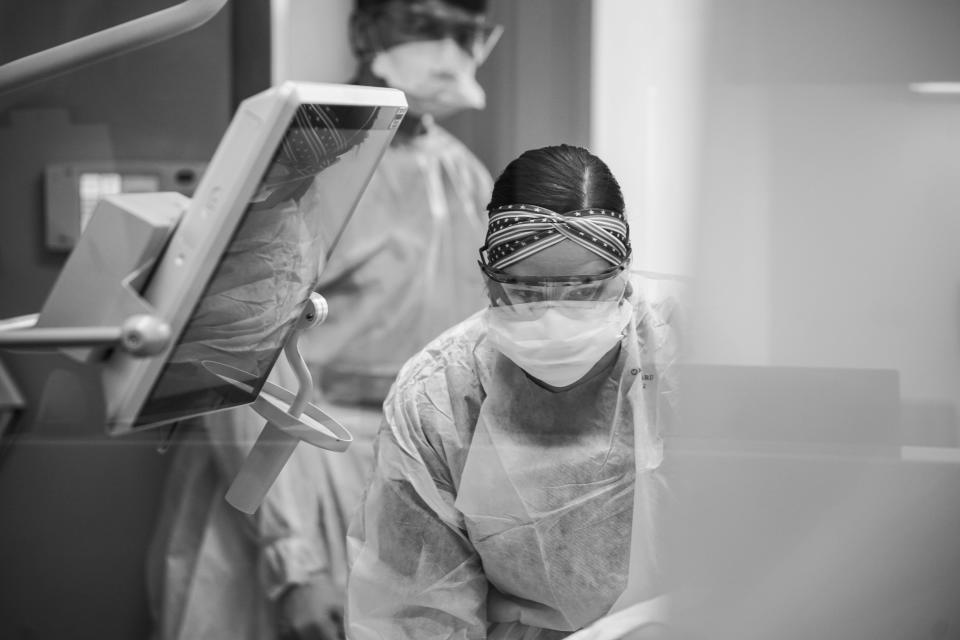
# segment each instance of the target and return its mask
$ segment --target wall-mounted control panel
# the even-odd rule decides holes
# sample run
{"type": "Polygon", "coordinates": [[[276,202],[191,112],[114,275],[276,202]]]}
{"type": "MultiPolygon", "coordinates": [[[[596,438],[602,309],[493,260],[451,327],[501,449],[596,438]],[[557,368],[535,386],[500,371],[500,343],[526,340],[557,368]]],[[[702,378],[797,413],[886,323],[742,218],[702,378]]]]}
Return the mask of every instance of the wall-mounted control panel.
{"type": "Polygon", "coordinates": [[[191,196],[206,166],[204,162],[122,161],[107,162],[80,162],[51,164],[46,167],[44,180],[45,242],[47,249],[54,251],[69,251],[74,247],[97,203],[103,196],[121,193],[172,191],[191,196]]]}

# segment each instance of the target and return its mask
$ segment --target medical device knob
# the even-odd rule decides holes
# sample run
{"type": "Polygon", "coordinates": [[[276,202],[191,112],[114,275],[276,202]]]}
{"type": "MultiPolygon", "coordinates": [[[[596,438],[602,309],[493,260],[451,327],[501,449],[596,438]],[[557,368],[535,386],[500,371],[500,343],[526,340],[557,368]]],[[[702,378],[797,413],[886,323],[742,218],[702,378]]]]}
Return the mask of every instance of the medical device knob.
{"type": "Polygon", "coordinates": [[[329,311],[328,304],[323,296],[315,292],[312,292],[305,305],[303,313],[297,325],[297,329],[306,329],[315,327],[323,323],[327,318],[329,311]]]}
{"type": "Polygon", "coordinates": [[[130,316],[122,325],[120,345],[127,352],[133,355],[142,357],[155,355],[160,353],[168,346],[171,336],[170,327],[166,322],[154,316],[145,314],[130,316]]]}

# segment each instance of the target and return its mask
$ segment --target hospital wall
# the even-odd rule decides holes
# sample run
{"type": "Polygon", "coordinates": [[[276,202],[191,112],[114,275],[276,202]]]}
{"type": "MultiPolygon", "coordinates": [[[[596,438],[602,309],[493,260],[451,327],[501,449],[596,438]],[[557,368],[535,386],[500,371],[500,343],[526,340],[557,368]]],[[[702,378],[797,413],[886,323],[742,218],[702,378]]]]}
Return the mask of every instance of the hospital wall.
{"type": "Polygon", "coordinates": [[[907,444],[960,444],[960,216],[956,205],[960,200],[960,96],[917,94],[908,85],[928,81],[960,81],[960,4],[950,0],[606,0],[594,4],[594,78],[592,140],[599,153],[613,158],[633,209],[640,265],[648,270],[689,277],[686,358],[701,363],[897,370],[900,380],[902,437],[907,444]]]}
{"type": "MultiPolygon", "coordinates": [[[[183,162],[208,160],[227,125],[233,106],[239,99],[266,86],[268,72],[258,57],[269,63],[268,35],[259,33],[270,9],[264,1],[235,2],[194,32],[4,94],[0,98],[0,318],[38,312],[67,254],[44,246],[43,170],[47,163],[134,160],[183,162]]],[[[167,459],[155,451],[160,432],[120,440],[106,438],[101,424],[66,424],[29,434],[0,461],[0,638],[93,638],[112,640],[147,637],[147,612],[144,569],[146,548],[154,525],[167,459]]],[[[0,64],[173,5],[165,0],[79,0],[57,3],[0,2],[0,64]]]]}

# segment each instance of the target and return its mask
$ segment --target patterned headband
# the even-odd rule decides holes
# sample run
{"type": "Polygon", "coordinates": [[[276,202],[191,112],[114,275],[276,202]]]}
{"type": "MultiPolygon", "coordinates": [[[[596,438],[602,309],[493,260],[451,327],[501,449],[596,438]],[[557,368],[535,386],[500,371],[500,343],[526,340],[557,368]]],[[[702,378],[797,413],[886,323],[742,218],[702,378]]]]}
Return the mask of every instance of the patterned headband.
{"type": "Polygon", "coordinates": [[[620,265],[630,255],[629,228],[623,213],[606,209],[591,208],[569,211],[562,214],[535,205],[511,204],[496,208],[490,212],[486,241],[481,250],[481,257],[485,250],[487,266],[494,269],[503,269],[527,257],[568,239],[576,243],[614,265],[620,265]]]}

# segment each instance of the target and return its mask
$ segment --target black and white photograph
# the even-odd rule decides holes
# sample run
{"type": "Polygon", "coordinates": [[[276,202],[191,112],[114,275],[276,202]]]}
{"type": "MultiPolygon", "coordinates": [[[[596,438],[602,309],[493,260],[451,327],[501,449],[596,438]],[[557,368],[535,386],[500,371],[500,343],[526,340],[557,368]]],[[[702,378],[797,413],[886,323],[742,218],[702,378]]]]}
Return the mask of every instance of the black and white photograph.
{"type": "Polygon", "coordinates": [[[12,640],[960,640],[960,0],[0,0],[0,639],[12,640]]]}

